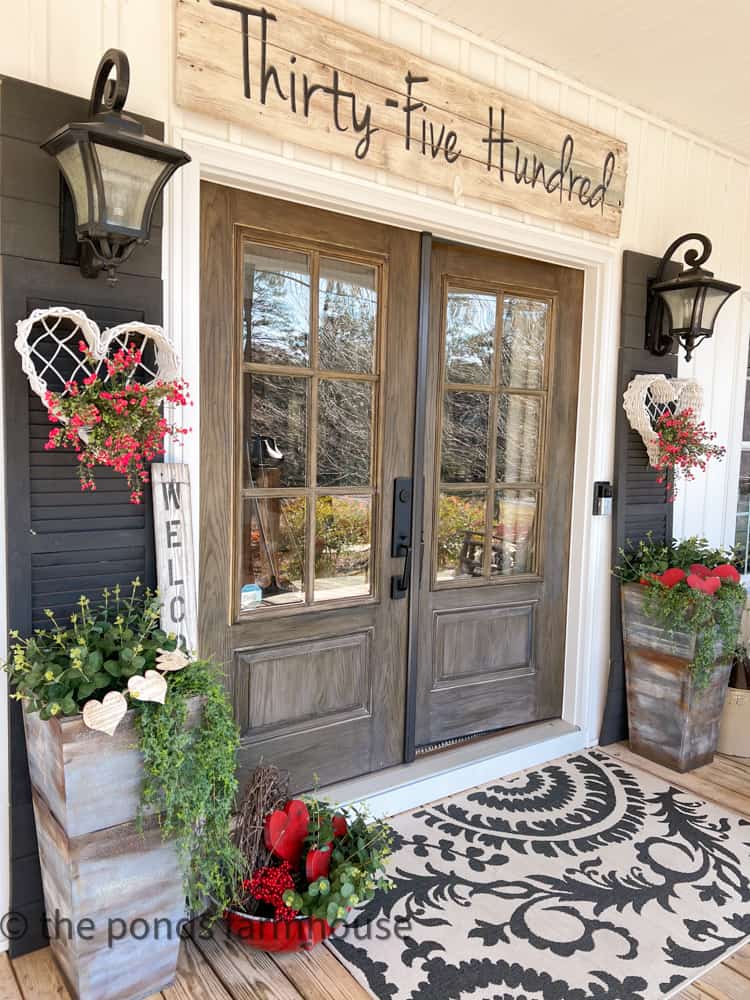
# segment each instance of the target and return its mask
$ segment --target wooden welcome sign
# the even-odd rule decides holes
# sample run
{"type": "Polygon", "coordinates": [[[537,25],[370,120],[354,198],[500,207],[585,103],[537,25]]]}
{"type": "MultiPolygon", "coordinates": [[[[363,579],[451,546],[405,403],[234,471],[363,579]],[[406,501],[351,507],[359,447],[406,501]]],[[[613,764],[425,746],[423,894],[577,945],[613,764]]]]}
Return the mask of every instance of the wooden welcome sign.
{"type": "Polygon", "coordinates": [[[377,39],[301,8],[288,0],[270,0],[266,3],[236,0],[177,0],[177,101],[182,107],[252,127],[281,138],[463,195],[480,198],[612,236],[619,235],[627,170],[627,151],[625,143],[512,96],[490,88],[377,39]]]}
{"type": "Polygon", "coordinates": [[[155,463],[151,468],[153,495],[153,510],[158,589],[162,603],[161,626],[165,631],[175,633],[185,644],[188,650],[195,651],[197,647],[197,600],[195,578],[192,526],[192,516],[189,467],[183,464],[155,463]]]}

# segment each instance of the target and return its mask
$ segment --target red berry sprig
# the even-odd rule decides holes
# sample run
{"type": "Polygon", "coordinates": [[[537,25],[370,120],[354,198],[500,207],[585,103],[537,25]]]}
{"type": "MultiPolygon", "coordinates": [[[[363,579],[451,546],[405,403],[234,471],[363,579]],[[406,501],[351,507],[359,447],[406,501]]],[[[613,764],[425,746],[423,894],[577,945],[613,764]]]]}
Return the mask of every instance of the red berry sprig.
{"type": "Polygon", "coordinates": [[[294,882],[291,866],[288,861],[283,861],[279,866],[267,866],[257,869],[250,880],[245,880],[243,886],[252,897],[273,907],[275,918],[283,921],[295,919],[298,912],[286,906],[283,901],[283,894],[290,889],[294,889],[294,882]]]}

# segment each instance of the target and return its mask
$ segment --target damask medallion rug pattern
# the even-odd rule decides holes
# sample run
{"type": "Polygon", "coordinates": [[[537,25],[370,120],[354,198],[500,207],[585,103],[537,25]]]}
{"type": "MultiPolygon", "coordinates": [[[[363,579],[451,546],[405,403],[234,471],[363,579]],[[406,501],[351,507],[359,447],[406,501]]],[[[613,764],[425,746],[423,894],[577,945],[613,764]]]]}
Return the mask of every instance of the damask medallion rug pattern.
{"type": "Polygon", "coordinates": [[[394,818],[397,839],[390,869],[396,888],[363,910],[350,928],[329,942],[360,982],[379,1000],[654,1000],[669,997],[744,943],[750,934],[750,823],[640,771],[631,770],[602,752],[591,750],[394,818]]]}

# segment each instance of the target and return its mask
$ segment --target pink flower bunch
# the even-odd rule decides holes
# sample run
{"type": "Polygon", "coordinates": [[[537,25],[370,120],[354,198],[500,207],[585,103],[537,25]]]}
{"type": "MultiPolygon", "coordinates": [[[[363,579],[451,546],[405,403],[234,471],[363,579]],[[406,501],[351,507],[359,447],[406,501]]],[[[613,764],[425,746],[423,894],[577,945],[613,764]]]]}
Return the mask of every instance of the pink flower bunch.
{"type": "Polygon", "coordinates": [[[189,433],[189,428],[178,427],[163,415],[162,406],[165,402],[181,408],[191,404],[187,383],[182,380],[165,381],[158,379],[149,387],[133,380],[142,361],[142,352],[129,344],[104,361],[105,377],[100,374],[101,368],[90,354],[85,342],[81,341],[78,347],[93,371],[79,382],[66,382],[64,395],[47,391],[44,398],[50,422],[59,425],[50,431],[45,449],[66,448],[76,452],[82,490],[96,490],[93,468],[98,465],[109,467],[127,478],[131,503],[141,503],[143,496],[143,485],[149,482],[149,464],[164,454],[164,442],[167,435],[178,437],[189,433]]]}
{"type": "Polygon", "coordinates": [[[704,422],[696,419],[694,412],[690,407],[673,414],[665,413],[658,419],[655,430],[658,438],[658,457],[654,467],[658,470],[657,483],[667,483],[668,501],[673,502],[676,496],[676,481],[680,478],[688,480],[694,479],[694,469],[705,471],[708,461],[712,458],[722,459],[727,451],[724,447],[714,444],[716,434],[708,431],[704,422]]]}

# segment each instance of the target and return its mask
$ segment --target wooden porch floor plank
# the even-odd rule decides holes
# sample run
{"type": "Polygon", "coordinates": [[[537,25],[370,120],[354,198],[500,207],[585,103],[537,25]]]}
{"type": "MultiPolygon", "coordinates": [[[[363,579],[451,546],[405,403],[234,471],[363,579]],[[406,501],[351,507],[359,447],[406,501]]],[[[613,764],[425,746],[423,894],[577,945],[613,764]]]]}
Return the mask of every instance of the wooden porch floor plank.
{"type": "Polygon", "coordinates": [[[747,791],[748,787],[748,773],[744,777],[744,781],[739,776],[735,787],[724,787],[713,779],[710,765],[685,774],[681,774],[637,755],[622,743],[602,748],[604,752],[619,760],[624,764],[646,772],[670,784],[683,789],[705,800],[750,817],[750,795],[747,791]]]}
{"type": "Polygon", "coordinates": [[[293,984],[305,1000],[372,1000],[371,996],[354,978],[347,969],[328,948],[323,946],[317,948],[312,952],[301,952],[293,954],[280,954],[273,956],[275,962],[293,984]]]}
{"type": "Polygon", "coordinates": [[[23,1000],[23,998],[15,978],[11,964],[6,952],[0,955],[0,1000],[23,1000]]]}
{"type": "MultiPolygon", "coordinates": [[[[725,960],[724,964],[731,968],[735,971],[744,975],[746,979],[750,981],[750,944],[744,947],[725,960]]],[[[748,982],[748,995],[750,998],[750,982],[748,982]]]]}
{"type": "Polygon", "coordinates": [[[233,1000],[232,996],[224,987],[218,977],[195,944],[190,940],[184,940],[181,946],[177,977],[173,986],[163,991],[163,1000],[233,1000]]]}
{"type": "Polygon", "coordinates": [[[234,1000],[301,1000],[305,1000],[267,953],[254,950],[224,932],[217,923],[212,937],[195,939],[197,946],[225,989],[234,1000]]]}
{"type": "Polygon", "coordinates": [[[70,1000],[70,995],[59,972],[52,956],[51,949],[48,947],[14,959],[13,964],[13,969],[22,994],[25,1000],[70,1000]]]}
{"type": "Polygon", "coordinates": [[[704,975],[695,985],[709,996],[718,1000],[746,1000],[750,995],[750,981],[743,975],[735,971],[726,964],[722,964],[717,966],[704,975]]]}

